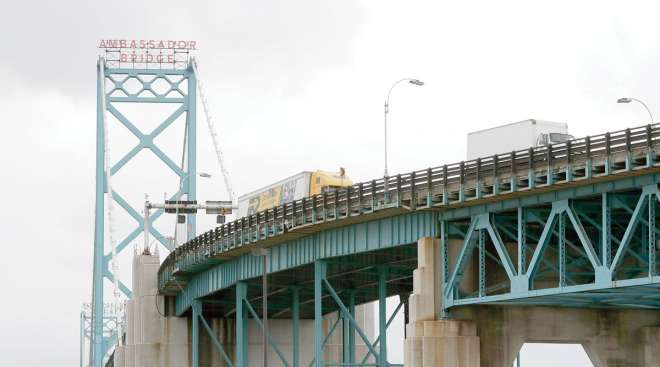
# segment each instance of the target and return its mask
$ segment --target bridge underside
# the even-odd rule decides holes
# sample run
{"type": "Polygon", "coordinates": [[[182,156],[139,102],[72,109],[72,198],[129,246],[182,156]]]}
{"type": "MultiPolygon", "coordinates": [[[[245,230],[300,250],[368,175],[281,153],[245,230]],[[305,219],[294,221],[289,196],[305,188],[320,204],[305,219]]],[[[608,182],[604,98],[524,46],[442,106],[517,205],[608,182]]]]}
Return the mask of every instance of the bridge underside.
{"type": "MultiPolygon", "coordinates": [[[[335,257],[326,259],[327,269],[327,278],[344,302],[348,305],[348,293],[353,295],[355,304],[362,304],[378,300],[379,267],[387,268],[386,274],[387,296],[406,295],[412,293],[412,274],[417,265],[417,245],[416,243],[346,256],[335,257]]],[[[269,274],[268,281],[268,310],[270,318],[292,318],[292,287],[297,288],[299,296],[299,305],[300,319],[314,319],[314,263],[269,274]]],[[[235,316],[236,306],[236,287],[230,287],[201,298],[204,314],[210,317],[226,318],[235,316]]],[[[262,314],[262,287],[261,278],[253,278],[242,282],[247,285],[247,299],[258,314],[262,314]]],[[[329,294],[323,294],[323,314],[338,311],[337,305],[329,294]]]]}

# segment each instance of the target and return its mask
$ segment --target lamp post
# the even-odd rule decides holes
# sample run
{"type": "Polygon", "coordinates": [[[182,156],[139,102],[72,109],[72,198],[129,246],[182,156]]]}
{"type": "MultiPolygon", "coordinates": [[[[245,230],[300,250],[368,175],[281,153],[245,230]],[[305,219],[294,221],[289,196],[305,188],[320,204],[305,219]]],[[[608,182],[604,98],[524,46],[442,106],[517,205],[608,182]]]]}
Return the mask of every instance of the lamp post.
{"type": "MultiPolygon", "coordinates": [[[[182,193],[184,182],[190,178],[191,176],[196,175],[203,178],[212,178],[211,174],[204,172],[192,172],[181,178],[177,198],[177,202],[181,200],[182,193]]],[[[177,206],[175,218],[176,217],[174,240],[174,247],[178,246],[178,235],[179,213],[179,209],[177,206]]]]}
{"type": "Polygon", "coordinates": [[[640,103],[646,110],[648,113],[650,118],[650,122],[651,124],[654,122],[652,114],[650,110],[646,104],[642,101],[638,99],[634,98],[625,97],[623,98],[619,98],[616,103],[629,103],[633,101],[640,103]]]}
{"type": "Polygon", "coordinates": [[[425,83],[417,79],[409,78],[404,78],[395,82],[390,88],[387,95],[384,105],[384,199],[386,204],[389,200],[389,188],[388,157],[388,144],[387,123],[387,119],[389,111],[389,104],[390,96],[394,87],[401,83],[406,81],[414,85],[419,86],[423,86],[425,83]]]}

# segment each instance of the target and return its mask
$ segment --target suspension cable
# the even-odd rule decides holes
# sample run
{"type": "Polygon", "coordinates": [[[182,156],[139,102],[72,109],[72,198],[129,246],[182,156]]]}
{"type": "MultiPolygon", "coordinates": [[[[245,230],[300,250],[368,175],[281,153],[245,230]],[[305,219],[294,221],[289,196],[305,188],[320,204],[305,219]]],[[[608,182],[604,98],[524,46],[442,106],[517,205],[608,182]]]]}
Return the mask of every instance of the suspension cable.
{"type": "Polygon", "coordinates": [[[199,73],[196,59],[193,57],[191,60],[192,67],[197,79],[197,86],[205,115],[207,123],[221,171],[229,198],[233,204],[236,204],[235,195],[231,182],[229,173],[224,160],[224,155],[221,148],[218,137],[218,134],[215,128],[212,114],[205,94],[202,80],[199,73]]]}

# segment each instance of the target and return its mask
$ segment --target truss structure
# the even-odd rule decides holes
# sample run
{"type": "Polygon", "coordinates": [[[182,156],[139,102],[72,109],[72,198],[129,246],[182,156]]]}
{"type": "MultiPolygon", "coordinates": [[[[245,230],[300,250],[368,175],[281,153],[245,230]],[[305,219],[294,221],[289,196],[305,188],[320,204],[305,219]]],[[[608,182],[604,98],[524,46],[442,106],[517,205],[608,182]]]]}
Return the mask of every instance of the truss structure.
{"type": "MultiPolygon", "coordinates": [[[[104,308],[104,278],[114,283],[116,276],[109,265],[115,255],[120,253],[144,231],[145,227],[144,219],[139,210],[145,203],[130,203],[109,184],[109,177],[115,175],[143,150],[147,149],[153,152],[165,166],[169,167],[176,175],[180,184],[180,189],[170,198],[174,200],[186,195],[187,200],[196,200],[196,76],[191,66],[184,69],[128,69],[108,67],[104,59],[100,57],[97,67],[97,121],[95,215],[94,257],[93,276],[93,292],[88,333],[91,339],[90,345],[91,365],[95,367],[102,366],[117,337],[107,337],[104,308]],[[138,139],[138,143],[126,154],[110,166],[110,173],[105,171],[106,145],[106,114],[111,115],[126,129],[138,139]],[[175,104],[180,106],[159,124],[153,131],[147,132],[140,129],[140,121],[132,121],[123,114],[120,103],[147,104],[175,104]],[[105,231],[105,217],[108,208],[104,205],[106,195],[128,213],[135,221],[135,229],[124,238],[119,238],[112,251],[107,251],[105,231]],[[185,116],[185,138],[183,144],[184,160],[181,166],[176,163],[153,141],[181,116],[185,116]],[[139,87],[129,88],[129,83],[139,87]]],[[[148,226],[148,231],[158,242],[171,251],[173,246],[154,226],[148,226]]],[[[196,231],[195,215],[188,214],[188,239],[194,238],[196,231]]],[[[119,288],[126,298],[132,298],[132,292],[128,286],[117,280],[119,288]]],[[[163,214],[162,209],[153,212],[148,219],[151,224],[163,214]]]]}
{"type": "MultiPolygon", "coordinates": [[[[125,329],[122,327],[126,323],[124,306],[111,303],[105,303],[103,317],[102,321],[103,327],[102,337],[104,341],[104,354],[107,354],[117,340],[118,336],[116,331],[125,329]]],[[[85,343],[91,341],[92,335],[92,307],[91,303],[84,303],[82,309],[80,316],[80,367],[88,365],[89,360],[85,358],[92,355],[85,355],[85,343]]]]}
{"type": "Polygon", "coordinates": [[[660,194],[657,175],[652,175],[605,184],[593,185],[590,189],[557,196],[554,200],[519,205],[509,209],[492,211],[457,219],[440,220],[443,251],[443,306],[446,312],[456,306],[471,304],[507,304],[560,306],[594,308],[627,308],[660,309],[658,266],[656,255],[660,243],[656,240],[660,230],[656,216],[660,194]]]}

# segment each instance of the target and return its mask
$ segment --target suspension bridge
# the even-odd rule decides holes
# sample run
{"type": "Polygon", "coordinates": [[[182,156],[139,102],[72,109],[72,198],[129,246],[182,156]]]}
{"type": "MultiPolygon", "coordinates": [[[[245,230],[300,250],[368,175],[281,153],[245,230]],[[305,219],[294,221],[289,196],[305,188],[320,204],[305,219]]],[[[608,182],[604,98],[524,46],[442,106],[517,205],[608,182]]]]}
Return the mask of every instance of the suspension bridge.
{"type": "Polygon", "coordinates": [[[160,333],[147,343],[162,345],[151,352],[162,366],[177,360],[191,366],[255,366],[261,363],[251,352],[252,336],[264,326],[259,317],[266,311],[271,322],[283,321],[275,330],[288,333],[286,349],[274,330],[266,336],[273,366],[396,366],[388,361],[387,332],[395,314],[403,308],[406,321],[405,366],[510,366],[525,341],[581,342],[595,366],[658,366],[660,359],[656,352],[660,342],[660,279],[656,257],[658,227],[656,212],[658,201],[660,125],[651,124],[498,155],[434,167],[365,182],[311,196],[226,223],[197,235],[194,214],[187,214],[187,242],[176,247],[149,224],[164,213],[159,209],[145,219],[111,187],[111,177],[141,149],[150,149],[179,177],[181,190],[170,199],[196,200],[196,103],[199,91],[231,201],[234,196],[194,61],[179,69],[109,68],[102,58],[98,64],[96,227],[94,266],[94,294],[89,317],[83,316],[83,333],[90,337],[92,365],[137,366],[138,335],[133,326],[140,310],[129,311],[125,339],[121,327],[107,328],[108,315],[104,314],[103,278],[109,280],[117,293],[133,298],[133,292],[113,276],[112,259],[146,230],[170,252],[161,264],[148,252],[138,266],[152,268],[155,296],[142,292],[139,297],[153,296],[159,308],[155,322],[160,333]],[[112,105],[116,102],[181,104],[180,108],[153,131],[145,134],[112,105]],[[182,113],[187,114],[183,165],[177,165],[156,147],[153,139],[182,113]],[[140,140],[137,147],[112,165],[107,150],[105,113],[110,113],[140,140]],[[136,220],[136,230],[120,241],[104,236],[104,219],[113,209],[103,201],[116,203],[136,220]],[[356,314],[356,306],[375,301],[376,336],[356,314]],[[400,302],[394,314],[387,314],[386,298],[399,295],[400,302]],[[122,88],[127,79],[137,79],[143,86],[133,93],[122,88]],[[262,275],[268,275],[267,310],[263,309],[262,275]],[[175,351],[164,348],[175,333],[182,335],[175,351]],[[156,79],[169,84],[165,91],[154,91],[156,79]],[[267,249],[266,267],[254,250],[267,249]]]}

